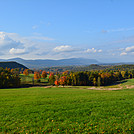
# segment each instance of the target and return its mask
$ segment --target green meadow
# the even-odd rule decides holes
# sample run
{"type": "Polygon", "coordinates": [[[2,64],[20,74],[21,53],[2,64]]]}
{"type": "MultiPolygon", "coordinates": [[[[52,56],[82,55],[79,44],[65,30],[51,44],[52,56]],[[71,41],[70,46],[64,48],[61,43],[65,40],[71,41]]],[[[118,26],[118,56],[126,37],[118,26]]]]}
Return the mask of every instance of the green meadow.
{"type": "Polygon", "coordinates": [[[122,85],[134,85],[134,79],[128,79],[126,80],[123,81],[125,82],[121,81],[123,82],[122,85]]]}
{"type": "Polygon", "coordinates": [[[130,133],[134,133],[134,89],[126,89],[113,91],[99,90],[89,90],[86,88],[76,88],[70,87],[61,88],[55,87],[51,88],[37,87],[31,88],[6,89],[0,89],[0,133],[4,134],[5,133],[19,133],[23,134],[28,133],[52,133],[54,134],[59,133],[63,134],[64,133],[130,133]]]}
{"type": "MultiPolygon", "coordinates": [[[[33,85],[33,82],[34,74],[29,74],[28,76],[21,74],[20,73],[21,84],[25,84],[23,85],[28,84],[33,85]]],[[[44,78],[40,78],[40,82],[39,82],[36,80],[34,80],[34,85],[48,85],[48,82],[49,76],[48,74],[47,78],[43,79],[44,78]]]]}

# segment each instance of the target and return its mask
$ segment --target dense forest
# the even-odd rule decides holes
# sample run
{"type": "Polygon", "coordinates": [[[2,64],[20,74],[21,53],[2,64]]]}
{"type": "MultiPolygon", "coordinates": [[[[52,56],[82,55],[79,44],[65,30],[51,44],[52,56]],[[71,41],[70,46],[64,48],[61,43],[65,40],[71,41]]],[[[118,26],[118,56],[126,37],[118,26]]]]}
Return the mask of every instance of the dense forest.
{"type": "MultiPolygon", "coordinates": [[[[65,86],[63,85],[82,86],[104,86],[113,84],[118,81],[125,79],[129,79],[134,78],[134,65],[122,65],[112,66],[108,66],[90,65],[92,66],[82,67],[75,67],[79,70],[80,69],[84,69],[84,71],[79,71],[73,70],[75,71],[68,71],[70,70],[65,71],[55,68],[52,69],[56,69],[52,71],[51,67],[50,70],[33,70],[35,71],[28,69],[11,69],[5,68],[7,69],[0,68],[0,88],[13,87],[17,87],[21,86],[21,79],[22,73],[24,76],[31,77],[33,83],[35,82],[33,81],[41,82],[41,79],[47,79],[49,85],[56,85],[56,86],[60,85],[65,86]]],[[[70,67],[64,67],[65,70],[69,68],[70,67]]]]}
{"type": "Polygon", "coordinates": [[[20,85],[20,84],[19,69],[11,69],[5,68],[7,69],[0,68],[0,88],[6,88],[11,87],[9,88],[14,87],[19,87],[20,85]]]}
{"type": "Polygon", "coordinates": [[[51,74],[50,72],[50,80],[55,78],[55,85],[64,85],[62,86],[66,85],[81,86],[103,86],[110,85],[116,82],[117,81],[121,81],[119,80],[134,78],[134,70],[129,71],[125,70],[127,71],[111,71],[113,70],[108,71],[101,70],[99,71],[86,71],[74,72],[70,72],[66,71],[61,74],[59,74],[57,73],[55,77],[53,73],[51,74]],[[51,77],[52,75],[52,79],[51,77]]]}
{"type": "MultiPolygon", "coordinates": [[[[58,69],[60,68],[53,68],[54,69],[53,72],[50,72],[48,73],[50,74],[49,77],[50,84],[53,84],[55,80],[55,85],[65,85],[82,86],[103,86],[110,85],[116,82],[117,81],[121,81],[119,80],[134,78],[134,65],[124,65],[108,66],[104,66],[94,65],[94,64],[87,67],[76,67],[77,69],[72,71],[68,71],[60,72],[62,71],[58,69]],[[81,69],[80,70],[84,69],[84,71],[75,71],[77,70],[81,69]]],[[[68,67],[66,67],[62,69],[68,69],[68,67]]],[[[52,71],[52,69],[51,67],[51,71],[52,71]]]]}

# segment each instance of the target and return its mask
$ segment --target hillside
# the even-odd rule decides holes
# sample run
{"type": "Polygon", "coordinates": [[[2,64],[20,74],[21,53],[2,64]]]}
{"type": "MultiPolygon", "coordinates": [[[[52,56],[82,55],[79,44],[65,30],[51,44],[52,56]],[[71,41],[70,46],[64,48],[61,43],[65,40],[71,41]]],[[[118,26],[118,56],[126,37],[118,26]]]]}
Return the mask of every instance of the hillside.
{"type": "Polygon", "coordinates": [[[7,68],[13,69],[11,68],[15,69],[13,68],[20,68],[18,69],[24,68],[22,69],[27,69],[27,67],[23,65],[13,61],[10,61],[6,62],[0,62],[0,67],[4,68],[8,67],[7,68]]]}
{"type": "Polygon", "coordinates": [[[54,60],[46,60],[48,59],[44,60],[43,59],[31,60],[26,60],[19,58],[13,58],[15,59],[1,60],[2,61],[15,61],[28,67],[29,68],[40,68],[47,67],[62,66],[75,66],[73,65],[77,66],[86,65],[94,64],[98,64],[99,62],[97,60],[93,59],[75,58],[68,59],[54,60]]]}

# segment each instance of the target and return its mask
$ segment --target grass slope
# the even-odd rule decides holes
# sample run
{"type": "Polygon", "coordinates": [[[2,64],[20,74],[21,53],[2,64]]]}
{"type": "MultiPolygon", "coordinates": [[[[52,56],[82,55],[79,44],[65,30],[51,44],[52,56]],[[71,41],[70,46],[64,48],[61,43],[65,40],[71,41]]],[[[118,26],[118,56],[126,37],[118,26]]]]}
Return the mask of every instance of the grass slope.
{"type": "Polygon", "coordinates": [[[3,133],[52,133],[56,134],[57,133],[88,133],[86,132],[93,133],[134,133],[134,89],[115,91],[99,91],[83,89],[63,88],[39,88],[35,88],[9,89],[0,89],[0,132],[3,133]]]}
{"type": "Polygon", "coordinates": [[[121,84],[123,85],[134,85],[134,79],[128,79],[123,81],[126,81],[121,84]]]}

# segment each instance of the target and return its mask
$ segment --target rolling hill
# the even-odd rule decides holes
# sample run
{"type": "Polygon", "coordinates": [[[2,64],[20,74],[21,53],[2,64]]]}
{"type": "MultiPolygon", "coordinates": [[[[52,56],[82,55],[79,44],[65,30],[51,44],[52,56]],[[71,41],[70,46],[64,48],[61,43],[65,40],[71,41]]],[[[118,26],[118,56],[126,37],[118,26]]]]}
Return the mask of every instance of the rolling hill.
{"type": "Polygon", "coordinates": [[[19,63],[13,61],[9,61],[7,62],[0,62],[0,67],[5,68],[7,67],[8,68],[12,69],[17,68],[21,69],[21,68],[25,69],[29,69],[27,67],[19,63]]]}

